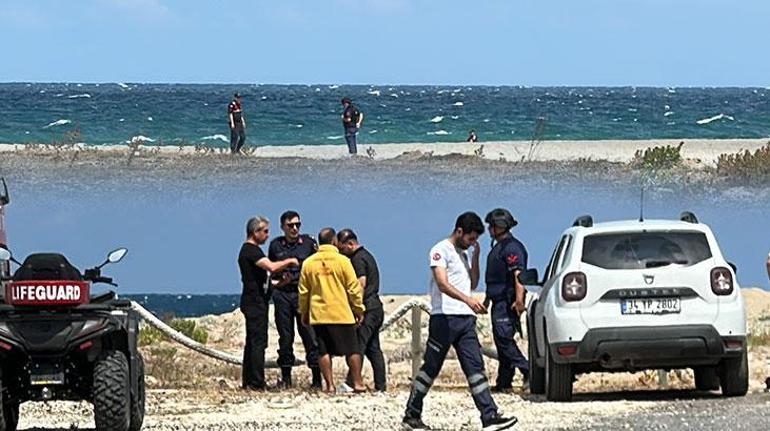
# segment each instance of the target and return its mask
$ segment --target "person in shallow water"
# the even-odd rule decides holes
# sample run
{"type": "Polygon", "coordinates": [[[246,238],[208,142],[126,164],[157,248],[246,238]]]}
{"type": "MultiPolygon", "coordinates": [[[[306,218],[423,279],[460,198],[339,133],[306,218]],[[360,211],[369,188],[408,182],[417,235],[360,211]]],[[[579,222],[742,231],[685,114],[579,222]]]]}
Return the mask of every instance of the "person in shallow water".
{"type": "Polygon", "coordinates": [[[357,154],[357,135],[361,127],[364,117],[363,113],[353,104],[351,98],[346,97],[341,100],[343,108],[342,120],[345,133],[345,138],[348,146],[349,154],[353,155],[357,154]]]}
{"type": "Polygon", "coordinates": [[[481,348],[476,330],[476,314],[485,314],[487,310],[484,304],[472,295],[478,284],[480,274],[479,267],[480,248],[477,240],[484,231],[484,226],[479,216],[472,212],[465,212],[458,217],[451,235],[434,246],[428,256],[432,277],[430,282],[431,310],[428,332],[428,339],[423,360],[423,364],[413,382],[402,424],[402,430],[417,430],[430,429],[421,419],[424,399],[442,367],[450,347],[454,348],[462,369],[467,379],[474,403],[481,414],[483,431],[505,430],[512,427],[519,421],[514,417],[503,417],[493,399],[485,371],[481,348]],[[468,249],[472,247],[474,252],[469,258],[468,249]]]}
{"type": "Polygon", "coordinates": [[[299,265],[298,260],[294,257],[275,262],[269,260],[264,254],[260,247],[269,237],[269,220],[263,216],[257,216],[248,220],[246,227],[247,239],[243,244],[239,253],[238,261],[243,287],[240,303],[240,310],[244,315],[246,323],[246,337],[244,349],[242,371],[242,388],[249,390],[262,390],[266,388],[264,372],[265,351],[268,343],[268,292],[266,288],[268,272],[279,272],[290,267],[295,267],[299,265]]]}
{"type": "Polygon", "coordinates": [[[236,92],[228,107],[228,112],[230,132],[230,147],[232,155],[240,153],[246,138],[245,131],[246,125],[245,118],[242,111],[242,99],[240,94],[236,92]]]}
{"type": "MultiPolygon", "coordinates": [[[[278,364],[281,368],[281,385],[285,388],[292,388],[292,368],[295,362],[293,346],[295,337],[295,323],[304,347],[306,356],[306,362],[312,373],[311,388],[321,388],[321,375],[318,366],[318,350],[312,328],[302,325],[299,312],[299,298],[298,287],[300,272],[299,267],[290,267],[283,271],[273,273],[271,277],[272,296],[274,307],[276,328],[279,335],[278,364]]],[[[276,261],[289,258],[296,258],[301,266],[303,262],[317,250],[317,243],[311,236],[300,233],[301,224],[300,216],[297,212],[289,210],[283,213],[280,218],[281,228],[285,234],[274,239],[269,246],[268,257],[272,260],[276,261]]]]}

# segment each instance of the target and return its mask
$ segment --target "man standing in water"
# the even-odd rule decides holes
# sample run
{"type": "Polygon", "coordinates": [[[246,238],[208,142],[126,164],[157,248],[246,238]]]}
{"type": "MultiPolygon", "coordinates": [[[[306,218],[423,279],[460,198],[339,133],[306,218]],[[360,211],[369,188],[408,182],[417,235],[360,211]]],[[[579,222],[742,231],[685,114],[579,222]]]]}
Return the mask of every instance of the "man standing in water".
{"type": "Polygon", "coordinates": [[[353,155],[357,154],[357,134],[361,127],[364,117],[363,113],[359,111],[350,98],[346,97],[341,100],[343,108],[342,120],[345,133],[345,138],[348,146],[349,154],[353,155]]]}
{"type": "Polygon", "coordinates": [[[278,272],[290,267],[300,265],[296,258],[291,258],[275,262],[268,259],[264,254],[260,247],[269,237],[269,220],[263,216],[257,216],[248,220],[246,228],[247,238],[242,246],[238,257],[238,261],[243,287],[240,303],[240,308],[246,320],[246,337],[243,357],[242,374],[242,388],[250,390],[265,390],[264,364],[265,352],[268,340],[268,293],[266,288],[267,272],[278,272]]]}
{"type": "Polygon", "coordinates": [[[241,152],[241,149],[245,142],[246,135],[245,134],[246,122],[242,110],[242,102],[241,95],[236,92],[228,107],[228,111],[230,132],[230,148],[232,154],[237,154],[241,152]]]}
{"type": "MultiPolygon", "coordinates": [[[[275,322],[279,337],[278,364],[281,368],[281,385],[285,388],[292,388],[292,370],[295,360],[293,348],[295,332],[295,322],[305,350],[306,362],[312,373],[312,388],[321,388],[321,375],[318,366],[318,351],[312,329],[303,325],[300,318],[298,302],[299,298],[298,287],[300,272],[300,267],[291,267],[284,271],[273,273],[271,283],[275,315],[275,322]]],[[[276,238],[270,243],[268,257],[272,260],[280,260],[290,258],[296,258],[301,266],[303,262],[317,250],[316,242],[311,236],[300,233],[301,223],[299,214],[295,211],[290,210],[283,213],[280,218],[281,225],[284,235],[276,238]]]]}
{"type": "Polygon", "coordinates": [[[483,431],[493,431],[509,429],[517,423],[516,417],[503,417],[492,398],[476,329],[476,314],[485,314],[487,310],[483,303],[472,296],[478,284],[480,274],[479,267],[480,250],[477,238],[485,231],[480,216],[472,212],[465,212],[457,218],[454,230],[451,235],[434,246],[430,251],[429,258],[432,275],[430,284],[431,304],[431,314],[429,322],[429,333],[422,366],[413,383],[402,424],[402,430],[414,430],[431,429],[421,421],[424,399],[440,371],[450,347],[454,348],[462,369],[468,381],[473,400],[481,414],[483,431]],[[468,249],[472,247],[474,251],[469,259],[468,249]]]}

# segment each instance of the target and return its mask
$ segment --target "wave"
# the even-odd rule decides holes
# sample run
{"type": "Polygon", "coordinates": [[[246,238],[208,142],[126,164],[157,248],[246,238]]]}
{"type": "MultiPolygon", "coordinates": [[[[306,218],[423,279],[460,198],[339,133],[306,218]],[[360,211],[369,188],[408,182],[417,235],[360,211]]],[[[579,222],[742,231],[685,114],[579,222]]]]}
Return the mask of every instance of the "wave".
{"type": "Polygon", "coordinates": [[[153,122],[151,121],[155,121],[154,120],[152,116],[148,116],[147,119],[147,120],[153,122]]]}
{"type": "Polygon", "coordinates": [[[723,113],[719,114],[708,118],[706,118],[696,121],[697,124],[702,125],[708,124],[715,121],[725,119],[732,121],[736,119],[732,116],[730,116],[723,113]]]}
{"type": "Polygon", "coordinates": [[[205,136],[199,139],[204,140],[219,140],[225,142],[229,142],[229,140],[225,135],[219,134],[214,134],[216,135],[205,136]]]}
{"type": "Polygon", "coordinates": [[[381,91],[379,90],[369,90],[371,91],[367,91],[367,95],[368,94],[375,96],[379,96],[381,95],[381,91]]]}
{"type": "Polygon", "coordinates": [[[129,140],[125,141],[125,143],[129,143],[127,144],[138,142],[155,142],[155,140],[145,136],[141,135],[136,135],[138,136],[134,136],[129,140]]]}
{"type": "Polygon", "coordinates": [[[664,113],[664,117],[667,117],[671,115],[674,115],[674,112],[672,111],[668,111],[664,113]]]}
{"type": "Polygon", "coordinates": [[[439,123],[443,121],[444,117],[442,116],[436,116],[430,120],[430,122],[435,123],[439,123]]]}
{"type": "Polygon", "coordinates": [[[339,85],[330,85],[329,84],[328,89],[338,89],[339,87],[339,85]]]}
{"type": "Polygon", "coordinates": [[[91,95],[87,93],[83,93],[81,94],[77,94],[68,96],[67,98],[70,99],[87,98],[91,98],[91,95]]]}
{"type": "Polygon", "coordinates": [[[344,135],[335,135],[333,136],[327,136],[326,139],[329,140],[338,140],[344,138],[344,135]]]}
{"type": "Polygon", "coordinates": [[[124,83],[120,82],[116,84],[123,89],[130,89],[130,86],[124,83]]]}
{"type": "Polygon", "coordinates": [[[464,106],[464,103],[460,101],[453,103],[453,106],[459,107],[464,106]]]}
{"type": "Polygon", "coordinates": [[[55,121],[48,124],[42,127],[44,129],[62,125],[70,124],[72,121],[68,119],[61,119],[56,121],[55,121]]]}
{"type": "Polygon", "coordinates": [[[441,129],[443,130],[440,130],[432,132],[427,132],[427,135],[450,135],[451,133],[446,131],[446,130],[441,129]]]}
{"type": "Polygon", "coordinates": [[[460,117],[456,115],[454,115],[450,117],[454,120],[456,120],[460,118],[460,117]]]}

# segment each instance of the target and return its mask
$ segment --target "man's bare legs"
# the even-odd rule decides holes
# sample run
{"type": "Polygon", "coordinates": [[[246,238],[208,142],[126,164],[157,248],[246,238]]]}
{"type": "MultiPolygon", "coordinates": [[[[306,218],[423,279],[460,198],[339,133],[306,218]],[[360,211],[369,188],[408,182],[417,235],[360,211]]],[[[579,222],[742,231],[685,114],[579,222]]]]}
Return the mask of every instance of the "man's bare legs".
{"type": "MultiPolygon", "coordinates": [[[[336,393],[336,387],[334,383],[333,376],[332,359],[329,354],[325,354],[319,358],[319,367],[322,375],[326,383],[326,393],[336,393]]],[[[359,376],[360,378],[360,371],[359,376]]]]}
{"type": "Polygon", "coordinates": [[[362,375],[362,356],[356,352],[355,354],[347,355],[346,358],[347,364],[349,369],[348,376],[352,378],[353,388],[356,392],[366,391],[366,387],[363,382],[362,375]]]}

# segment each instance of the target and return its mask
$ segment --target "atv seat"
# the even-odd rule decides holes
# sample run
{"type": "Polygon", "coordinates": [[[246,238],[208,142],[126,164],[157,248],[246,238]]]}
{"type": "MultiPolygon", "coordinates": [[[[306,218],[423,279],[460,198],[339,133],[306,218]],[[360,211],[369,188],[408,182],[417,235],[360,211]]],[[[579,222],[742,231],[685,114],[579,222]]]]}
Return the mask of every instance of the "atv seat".
{"type": "Polygon", "coordinates": [[[13,275],[13,281],[40,280],[61,280],[82,281],[83,279],[80,273],[63,255],[55,253],[38,253],[29,255],[13,275]]]}

